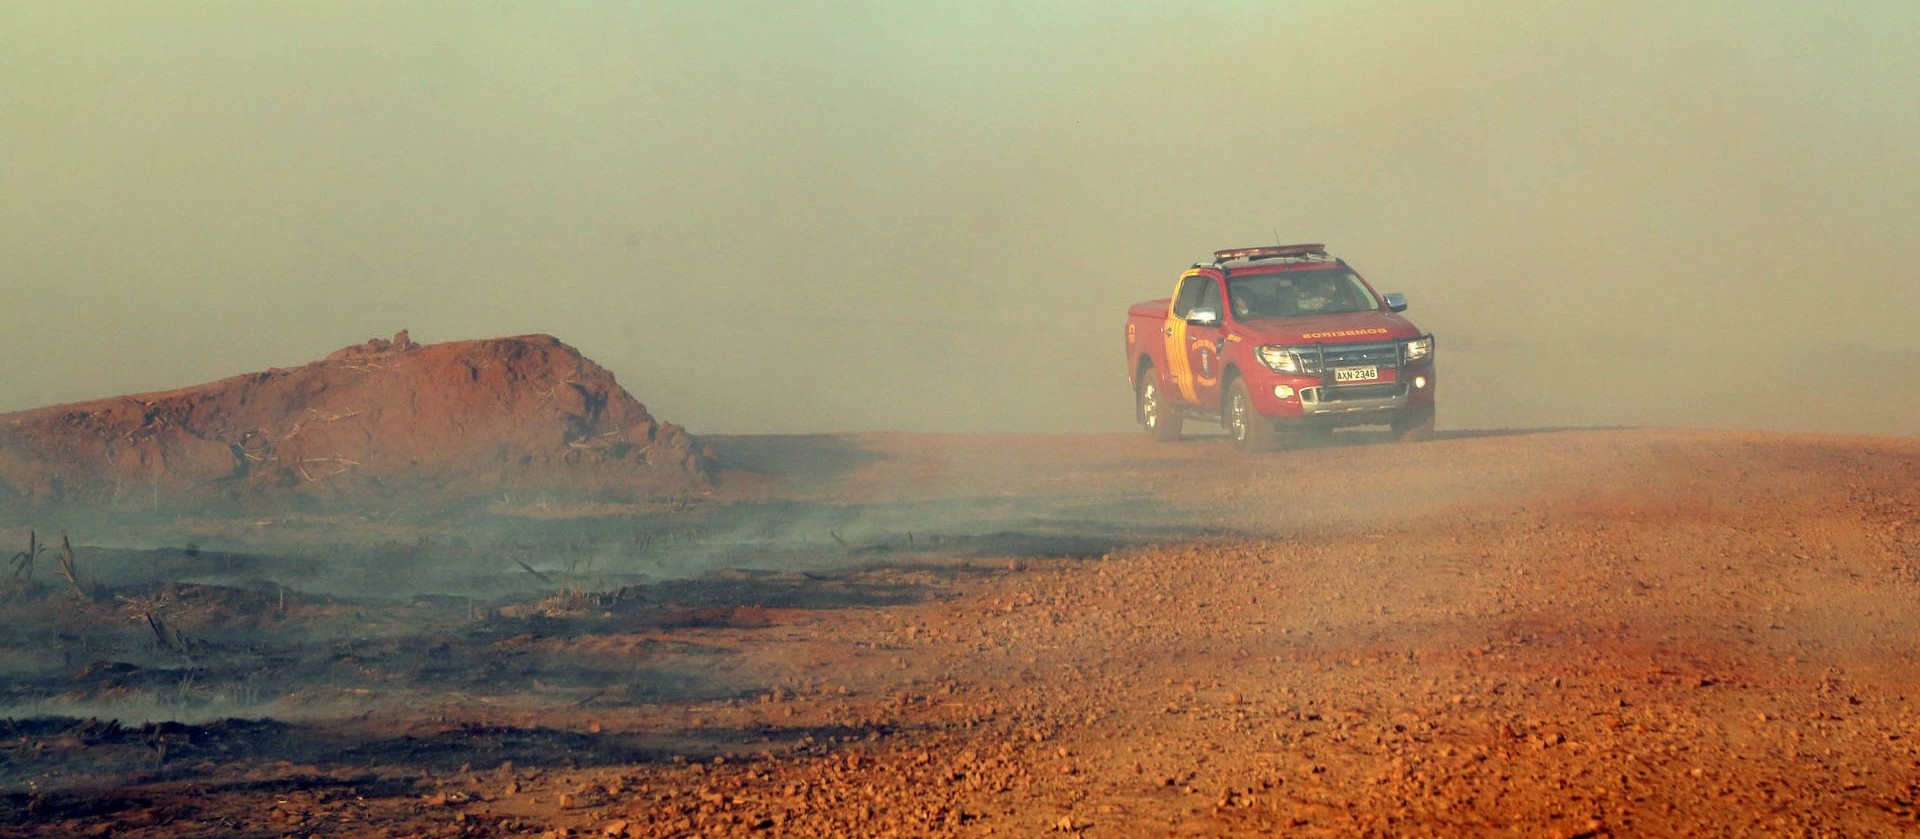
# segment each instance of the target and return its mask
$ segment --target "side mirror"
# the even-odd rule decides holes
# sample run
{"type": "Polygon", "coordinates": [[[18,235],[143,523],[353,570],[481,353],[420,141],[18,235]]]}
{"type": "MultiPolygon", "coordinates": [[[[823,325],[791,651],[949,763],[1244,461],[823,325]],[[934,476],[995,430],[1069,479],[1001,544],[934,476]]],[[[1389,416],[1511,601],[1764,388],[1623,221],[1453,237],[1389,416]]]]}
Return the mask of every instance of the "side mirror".
{"type": "Polygon", "coordinates": [[[1388,293],[1384,295],[1387,308],[1393,312],[1403,312],[1408,308],[1408,304],[1404,295],[1399,293],[1388,293]]]}
{"type": "Polygon", "coordinates": [[[1210,308],[1193,308],[1187,315],[1186,320],[1189,325],[1207,327],[1218,326],[1222,320],[1218,311],[1210,308]]]}

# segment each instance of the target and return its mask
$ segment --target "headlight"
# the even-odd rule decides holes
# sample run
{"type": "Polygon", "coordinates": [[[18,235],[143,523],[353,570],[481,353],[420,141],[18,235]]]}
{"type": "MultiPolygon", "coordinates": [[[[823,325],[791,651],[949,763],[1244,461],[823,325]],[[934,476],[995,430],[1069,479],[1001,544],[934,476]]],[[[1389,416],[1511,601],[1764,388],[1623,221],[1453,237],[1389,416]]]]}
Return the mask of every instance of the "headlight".
{"type": "Polygon", "coordinates": [[[1409,364],[1425,361],[1432,357],[1433,349],[1433,337],[1430,335],[1403,342],[1402,349],[1404,361],[1409,364]]]}
{"type": "Polygon", "coordinates": [[[1309,359],[1293,348],[1275,345],[1262,345],[1257,351],[1259,359],[1274,372],[1299,375],[1316,373],[1308,363],[1309,359]]]}

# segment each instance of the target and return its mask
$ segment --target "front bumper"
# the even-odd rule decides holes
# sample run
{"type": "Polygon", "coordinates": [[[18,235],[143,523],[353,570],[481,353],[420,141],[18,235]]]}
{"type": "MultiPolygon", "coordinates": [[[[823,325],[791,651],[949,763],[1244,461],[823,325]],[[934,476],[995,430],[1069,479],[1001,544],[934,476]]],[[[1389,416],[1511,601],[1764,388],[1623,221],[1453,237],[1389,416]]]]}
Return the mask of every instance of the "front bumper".
{"type": "Polygon", "coordinates": [[[1297,395],[1301,406],[1301,419],[1311,421],[1324,421],[1333,424],[1347,424],[1338,420],[1345,420],[1354,424],[1390,421],[1390,415],[1405,409],[1409,403],[1409,386],[1401,381],[1384,385],[1372,385],[1362,392],[1360,388],[1337,388],[1311,387],[1300,390],[1297,395]]]}
{"type": "Polygon", "coordinates": [[[1248,383],[1257,413],[1281,423],[1323,427],[1355,425],[1387,424],[1408,413],[1431,408],[1435,401],[1436,377],[1433,364],[1397,371],[1397,379],[1388,382],[1344,386],[1328,385],[1318,377],[1279,376],[1271,374],[1250,376],[1248,383]],[[1281,397],[1275,389],[1292,392],[1289,396],[1281,397]]]}

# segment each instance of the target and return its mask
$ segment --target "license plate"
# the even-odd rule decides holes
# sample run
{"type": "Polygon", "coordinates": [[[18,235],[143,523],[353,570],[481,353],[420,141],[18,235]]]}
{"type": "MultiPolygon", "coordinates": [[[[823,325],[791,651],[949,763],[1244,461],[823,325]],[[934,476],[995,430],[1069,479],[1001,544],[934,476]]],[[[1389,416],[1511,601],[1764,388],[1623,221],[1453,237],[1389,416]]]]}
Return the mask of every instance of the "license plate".
{"type": "Polygon", "coordinates": [[[1379,379],[1379,371],[1377,366],[1368,366],[1364,367],[1353,367],[1335,368],[1335,382],[1349,382],[1372,381],[1379,379]]]}

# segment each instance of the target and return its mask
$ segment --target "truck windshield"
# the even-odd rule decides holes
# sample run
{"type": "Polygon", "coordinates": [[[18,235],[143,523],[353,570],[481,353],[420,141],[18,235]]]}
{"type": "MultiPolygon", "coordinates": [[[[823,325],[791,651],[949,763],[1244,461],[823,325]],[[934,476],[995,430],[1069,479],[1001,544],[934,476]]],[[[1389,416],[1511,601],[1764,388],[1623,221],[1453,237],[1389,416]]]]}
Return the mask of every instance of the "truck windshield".
{"type": "Polygon", "coordinates": [[[1230,277],[1228,288],[1231,308],[1237,318],[1244,319],[1360,312],[1376,309],[1378,305],[1371,293],[1355,274],[1347,270],[1316,270],[1283,272],[1230,277]]]}

